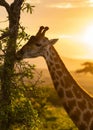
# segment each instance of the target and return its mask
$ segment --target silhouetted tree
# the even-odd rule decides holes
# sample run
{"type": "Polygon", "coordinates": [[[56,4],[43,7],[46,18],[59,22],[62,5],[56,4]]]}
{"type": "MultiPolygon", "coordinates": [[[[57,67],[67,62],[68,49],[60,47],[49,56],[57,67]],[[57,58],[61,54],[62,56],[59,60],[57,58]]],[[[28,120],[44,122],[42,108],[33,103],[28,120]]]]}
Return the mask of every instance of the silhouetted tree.
{"type": "Polygon", "coordinates": [[[76,70],[77,73],[89,73],[93,74],[93,63],[91,62],[86,62],[81,65],[83,66],[85,66],[81,69],[76,70]]]}

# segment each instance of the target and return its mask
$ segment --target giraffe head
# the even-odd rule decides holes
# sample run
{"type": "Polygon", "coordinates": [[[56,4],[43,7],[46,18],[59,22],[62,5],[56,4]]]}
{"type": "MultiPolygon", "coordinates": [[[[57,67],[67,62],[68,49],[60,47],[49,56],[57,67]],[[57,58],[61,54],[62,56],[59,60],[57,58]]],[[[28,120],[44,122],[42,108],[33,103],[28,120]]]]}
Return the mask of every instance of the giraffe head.
{"type": "Polygon", "coordinates": [[[28,44],[26,44],[18,51],[16,56],[18,60],[20,60],[26,58],[31,58],[41,56],[43,56],[43,54],[45,50],[47,47],[48,46],[50,46],[56,43],[58,39],[53,39],[49,40],[46,36],[45,38],[45,32],[50,28],[41,26],[39,30],[36,35],[37,36],[31,36],[28,42],[26,43],[28,44]]]}

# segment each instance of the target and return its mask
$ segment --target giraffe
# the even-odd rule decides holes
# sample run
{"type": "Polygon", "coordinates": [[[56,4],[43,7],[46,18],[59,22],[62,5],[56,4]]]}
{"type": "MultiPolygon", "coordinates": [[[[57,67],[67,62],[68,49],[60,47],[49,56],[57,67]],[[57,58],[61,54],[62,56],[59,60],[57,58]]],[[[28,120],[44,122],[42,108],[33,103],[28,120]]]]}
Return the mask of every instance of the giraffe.
{"type": "Polygon", "coordinates": [[[39,56],[43,56],[46,61],[51,77],[56,91],[57,91],[59,98],[61,101],[64,108],[68,114],[69,116],[78,128],[80,130],[93,130],[93,98],[76,82],[70,73],[65,66],[65,65],[61,59],[55,48],[53,46],[57,41],[59,39],[53,39],[49,40],[46,36],[45,38],[45,32],[50,28],[41,26],[36,36],[31,36],[30,40],[18,51],[16,55],[18,61],[19,60],[26,58],[34,58],[39,56]]]}

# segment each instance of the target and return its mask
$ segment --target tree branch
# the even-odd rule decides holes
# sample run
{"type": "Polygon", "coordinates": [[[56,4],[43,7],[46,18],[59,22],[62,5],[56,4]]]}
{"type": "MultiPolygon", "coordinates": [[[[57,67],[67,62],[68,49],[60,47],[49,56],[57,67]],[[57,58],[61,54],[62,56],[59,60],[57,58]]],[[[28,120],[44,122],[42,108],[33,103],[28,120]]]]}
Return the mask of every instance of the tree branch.
{"type": "Polygon", "coordinates": [[[10,5],[12,6],[18,8],[16,9],[21,8],[21,6],[24,1],[25,0],[14,0],[14,2],[10,5]]]}
{"type": "Polygon", "coordinates": [[[9,15],[10,9],[10,7],[8,3],[4,0],[0,0],[0,6],[1,6],[5,7],[9,15]]]}
{"type": "Polygon", "coordinates": [[[12,27],[12,28],[6,31],[2,31],[2,35],[1,33],[0,40],[1,40],[5,38],[10,36],[11,34],[12,36],[15,30],[15,26],[12,27]]]}
{"type": "Polygon", "coordinates": [[[7,32],[5,33],[0,36],[0,40],[1,40],[9,36],[10,34],[11,33],[7,32]]]}

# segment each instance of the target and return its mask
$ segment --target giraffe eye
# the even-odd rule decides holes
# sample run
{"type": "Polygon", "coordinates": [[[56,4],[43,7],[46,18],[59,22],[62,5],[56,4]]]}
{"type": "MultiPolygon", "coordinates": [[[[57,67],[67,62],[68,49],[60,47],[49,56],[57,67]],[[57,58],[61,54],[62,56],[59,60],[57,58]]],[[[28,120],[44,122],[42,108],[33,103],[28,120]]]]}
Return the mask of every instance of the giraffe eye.
{"type": "Polygon", "coordinates": [[[41,45],[42,44],[36,43],[36,46],[40,47],[41,45]]]}
{"type": "Polygon", "coordinates": [[[43,42],[46,42],[46,39],[43,39],[43,42]]]}

